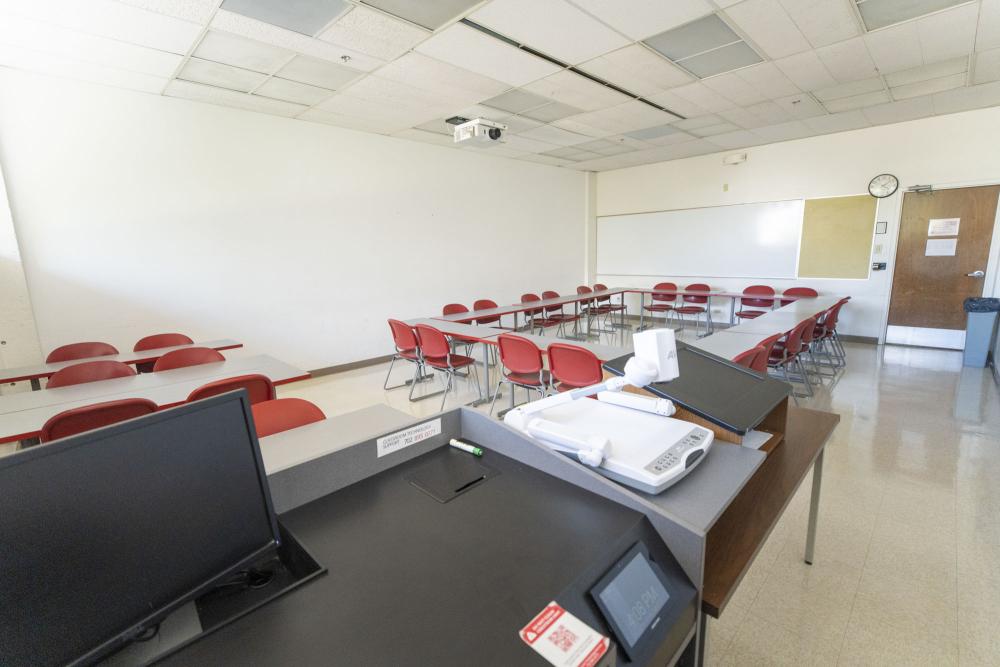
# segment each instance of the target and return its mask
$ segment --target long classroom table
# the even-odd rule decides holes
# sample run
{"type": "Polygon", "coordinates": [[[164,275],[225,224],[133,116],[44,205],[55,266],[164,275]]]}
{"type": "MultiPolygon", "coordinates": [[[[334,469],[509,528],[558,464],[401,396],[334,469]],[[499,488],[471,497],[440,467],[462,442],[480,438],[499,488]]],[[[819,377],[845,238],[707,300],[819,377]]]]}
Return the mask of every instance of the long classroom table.
{"type": "Polygon", "coordinates": [[[131,398],[144,398],[152,401],[162,408],[183,403],[194,389],[213,381],[248,374],[263,374],[278,385],[310,378],[309,373],[266,355],[258,355],[165,371],[79,384],[36,392],[25,392],[0,397],[0,443],[22,440],[37,437],[44,423],[53,416],[66,410],[101,402],[131,398]]]}
{"type": "Polygon", "coordinates": [[[0,383],[6,383],[29,380],[33,391],[41,390],[40,379],[49,377],[62,368],[90,361],[117,361],[131,365],[141,363],[154,362],[166,353],[176,350],[194,347],[205,347],[220,351],[244,347],[242,343],[229,339],[221,339],[211,341],[158,348],[140,351],[130,351],[112,355],[84,358],[60,362],[43,363],[14,368],[0,369],[0,383]]]}

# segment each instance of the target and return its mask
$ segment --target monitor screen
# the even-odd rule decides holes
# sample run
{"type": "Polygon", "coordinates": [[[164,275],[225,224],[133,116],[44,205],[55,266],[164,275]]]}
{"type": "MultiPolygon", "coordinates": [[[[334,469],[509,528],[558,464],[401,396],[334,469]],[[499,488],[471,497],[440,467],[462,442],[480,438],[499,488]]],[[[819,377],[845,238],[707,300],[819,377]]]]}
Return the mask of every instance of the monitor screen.
{"type": "Polygon", "coordinates": [[[631,549],[594,588],[592,593],[627,654],[633,655],[632,651],[639,643],[645,633],[655,627],[670,597],[665,584],[654,570],[648,558],[644,545],[640,543],[631,549]]]}
{"type": "Polygon", "coordinates": [[[19,452],[0,460],[0,561],[3,565],[0,588],[0,664],[62,664],[91,660],[111,650],[230,573],[273,547],[279,539],[249,405],[242,391],[215,397],[19,452]]]}

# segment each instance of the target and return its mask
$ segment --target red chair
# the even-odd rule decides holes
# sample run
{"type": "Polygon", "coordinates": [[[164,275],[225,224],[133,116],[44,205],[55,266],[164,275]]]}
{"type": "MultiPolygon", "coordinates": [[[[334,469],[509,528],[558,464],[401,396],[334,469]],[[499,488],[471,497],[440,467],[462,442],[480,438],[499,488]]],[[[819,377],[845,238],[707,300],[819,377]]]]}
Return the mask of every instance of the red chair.
{"type": "MultiPolygon", "coordinates": [[[[625,304],[623,295],[622,303],[616,304],[611,303],[611,295],[605,295],[597,298],[598,303],[602,305],[606,305],[612,313],[622,313],[622,324],[624,324],[624,318],[627,317],[627,307],[625,304]]],[[[597,292],[605,291],[609,288],[605,285],[600,283],[595,283],[593,290],[597,292]]],[[[617,323],[611,325],[617,327],[617,323]]]]}
{"type": "MultiPolygon", "coordinates": [[[[443,411],[448,394],[451,390],[458,370],[462,368],[474,368],[475,361],[469,356],[454,354],[446,336],[439,330],[429,325],[417,324],[415,329],[421,356],[425,365],[445,373],[448,379],[442,398],[441,410],[443,411]]],[[[479,383],[477,370],[476,381],[476,386],[482,399],[482,390],[479,383]]]]}
{"type": "MultiPolygon", "coordinates": [[[[559,319],[549,318],[544,316],[545,309],[540,307],[524,311],[524,315],[529,321],[529,325],[532,332],[537,328],[539,333],[543,333],[544,329],[555,326],[559,326],[561,322],[559,319]]],[[[528,304],[542,300],[538,295],[531,293],[526,293],[521,296],[521,304],[528,304]]]]}
{"type": "Polygon", "coordinates": [[[392,334],[395,350],[385,380],[383,388],[386,390],[400,388],[410,384],[410,400],[412,401],[413,390],[417,382],[421,381],[426,378],[423,361],[419,351],[419,343],[411,326],[399,320],[389,318],[388,323],[392,334]],[[388,384],[394,364],[396,360],[402,360],[412,363],[416,366],[413,378],[409,381],[390,387],[388,384]]]}
{"type": "Polygon", "coordinates": [[[211,348],[199,347],[191,347],[171,351],[158,358],[153,365],[153,372],[157,372],[192,366],[225,361],[225,357],[219,352],[211,348]]]}
{"type": "Polygon", "coordinates": [[[157,410],[157,405],[150,400],[139,398],[130,398],[119,400],[104,402],[63,411],[49,418],[42,427],[39,437],[40,442],[44,443],[153,413],[157,410]]]}
{"type": "Polygon", "coordinates": [[[738,365],[749,369],[760,354],[762,348],[758,346],[745,351],[737,355],[731,359],[732,362],[738,365]]]}
{"type": "MultiPolygon", "coordinates": [[[[711,318],[710,295],[686,294],[681,299],[686,305],[674,307],[674,310],[681,322],[682,328],[684,327],[684,315],[694,315],[697,332],[699,329],[700,315],[705,315],[705,333],[699,335],[704,336],[709,334],[715,329],[711,318]]],[[[708,284],[696,283],[685,286],[684,291],[691,292],[710,292],[711,288],[708,284]]]]}
{"type": "Polygon", "coordinates": [[[252,410],[257,436],[261,438],[326,419],[325,415],[320,408],[307,400],[296,398],[280,398],[252,404],[252,410]]]}
{"type": "MultiPolygon", "coordinates": [[[[785,380],[789,382],[801,381],[805,386],[807,392],[805,396],[813,396],[811,381],[800,356],[803,348],[803,336],[808,328],[810,332],[815,326],[816,318],[809,318],[800,323],[784,336],[784,340],[774,345],[769,357],[768,363],[769,367],[781,370],[785,380]],[[798,368],[799,376],[794,376],[788,372],[790,367],[798,368]]],[[[797,401],[796,394],[793,393],[793,398],[797,401]]]]}
{"type": "MultiPolygon", "coordinates": [[[[670,282],[661,282],[653,286],[653,290],[663,290],[669,293],[653,293],[651,296],[651,304],[643,306],[643,309],[650,312],[651,326],[653,326],[654,318],[655,313],[663,313],[664,317],[664,327],[668,327],[670,314],[674,309],[674,305],[677,298],[677,294],[670,294],[670,292],[677,290],[677,284],[670,282]]],[[[650,328],[645,326],[640,329],[650,328]]]]}
{"type": "Polygon", "coordinates": [[[603,381],[603,371],[601,362],[592,351],[574,345],[559,343],[551,343],[547,349],[549,366],[553,381],[553,388],[560,392],[592,385],[603,381]]]}
{"type": "Polygon", "coordinates": [[[446,304],[442,309],[442,315],[446,316],[469,312],[468,308],[462,304],[456,303],[452,303],[450,304],[446,304]]]}
{"type": "Polygon", "coordinates": [[[76,360],[111,355],[115,355],[119,353],[115,347],[109,344],[101,342],[81,342],[61,346],[51,351],[44,362],[51,363],[76,360]]]}
{"type": "Polygon", "coordinates": [[[546,396],[546,389],[551,383],[550,373],[545,370],[541,351],[533,342],[520,336],[505,333],[498,336],[499,356],[504,369],[491,402],[490,414],[493,414],[494,406],[502,383],[510,384],[511,408],[514,408],[514,387],[521,387],[528,392],[537,391],[542,399],[546,396]]]}
{"type": "MultiPolygon", "coordinates": [[[[512,330],[510,327],[505,327],[501,326],[502,315],[493,315],[475,319],[475,325],[491,325],[497,328],[512,330]]],[[[497,303],[489,299],[479,299],[474,302],[473,307],[474,311],[491,309],[499,307],[497,303]]]]}
{"type": "Polygon", "coordinates": [[[189,337],[183,334],[177,333],[163,333],[147,336],[140,339],[134,346],[133,351],[143,351],[168,347],[193,344],[194,341],[189,337]]]}
{"type": "Polygon", "coordinates": [[[276,399],[276,392],[273,382],[266,376],[259,374],[249,374],[223,379],[208,383],[192,391],[187,398],[188,402],[195,401],[241,389],[246,389],[251,405],[276,399]]]}
{"type": "MultiPolygon", "coordinates": [[[[743,294],[748,295],[740,299],[741,308],[747,306],[759,308],[772,308],[774,303],[774,298],[763,298],[768,296],[773,297],[775,293],[772,287],[762,285],[752,285],[743,290],[743,294]]],[[[767,311],[760,310],[741,310],[735,313],[737,317],[743,319],[753,319],[762,315],[767,311]]]]}
{"type": "Polygon", "coordinates": [[[121,362],[108,360],[100,360],[80,363],[65,367],[55,372],[48,380],[46,388],[50,389],[97,381],[134,376],[137,372],[129,366],[121,362]]]}
{"type": "Polygon", "coordinates": [[[762,341],[757,347],[760,352],[750,365],[752,369],[762,374],[767,373],[770,356],[775,345],[783,336],[783,334],[777,334],[762,341]]]}
{"type": "MultiPolygon", "coordinates": [[[[462,304],[456,303],[446,304],[442,309],[442,315],[446,316],[470,312],[468,308],[462,304]]],[[[454,348],[459,344],[464,345],[466,355],[470,354],[470,349],[477,341],[467,339],[460,336],[454,336],[450,338],[454,348]]],[[[471,323],[475,320],[451,320],[463,323],[471,323]]]]}
{"type": "MultiPolygon", "coordinates": [[[[781,296],[817,297],[818,293],[816,290],[808,287],[793,287],[783,291],[781,296]]],[[[796,299],[780,299],[780,306],[785,306],[793,303],[796,299]]]]}
{"type": "MultiPolygon", "coordinates": [[[[577,322],[581,316],[574,314],[572,315],[563,313],[563,303],[558,305],[548,306],[544,307],[545,317],[558,322],[557,334],[567,335],[565,328],[567,324],[577,322]]],[[[542,299],[544,300],[560,298],[558,292],[547,290],[542,293],[542,299]]]]}
{"type": "Polygon", "coordinates": [[[814,338],[818,343],[822,352],[831,358],[831,364],[838,368],[846,365],[846,350],[839,338],[837,331],[837,326],[840,310],[849,302],[850,296],[842,299],[820,316],[814,334],[814,338]]]}
{"type": "MultiPolygon", "coordinates": [[[[582,303],[581,306],[584,310],[584,315],[587,319],[587,332],[591,331],[591,324],[595,318],[608,315],[611,311],[608,306],[599,305],[597,298],[582,303]]],[[[588,286],[582,285],[576,288],[577,295],[588,295],[594,291],[588,286]]]]}

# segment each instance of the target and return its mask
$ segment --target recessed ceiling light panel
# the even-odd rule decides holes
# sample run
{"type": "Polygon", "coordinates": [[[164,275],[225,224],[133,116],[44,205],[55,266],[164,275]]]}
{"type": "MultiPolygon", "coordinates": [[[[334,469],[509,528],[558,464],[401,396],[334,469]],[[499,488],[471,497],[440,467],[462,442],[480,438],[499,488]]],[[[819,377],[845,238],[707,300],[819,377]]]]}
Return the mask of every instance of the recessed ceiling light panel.
{"type": "Polygon", "coordinates": [[[434,31],[452,19],[475,5],[479,4],[480,0],[361,0],[365,4],[380,9],[388,13],[434,31]]]}
{"type": "Polygon", "coordinates": [[[704,78],[746,67],[758,63],[764,60],[749,46],[743,42],[737,42],[678,62],[678,64],[700,78],[704,78]]]}
{"type": "Polygon", "coordinates": [[[735,42],[740,41],[740,37],[717,16],[713,14],[680,27],[672,29],[646,39],[644,43],[672,60],[679,60],[735,42]]]}
{"type": "Polygon", "coordinates": [[[905,21],[950,7],[968,3],[970,0],[857,0],[858,8],[868,30],[874,30],[905,21]]]}
{"type": "Polygon", "coordinates": [[[314,36],[324,27],[352,6],[344,0],[224,0],[220,8],[260,21],[306,35],[314,36]]]}

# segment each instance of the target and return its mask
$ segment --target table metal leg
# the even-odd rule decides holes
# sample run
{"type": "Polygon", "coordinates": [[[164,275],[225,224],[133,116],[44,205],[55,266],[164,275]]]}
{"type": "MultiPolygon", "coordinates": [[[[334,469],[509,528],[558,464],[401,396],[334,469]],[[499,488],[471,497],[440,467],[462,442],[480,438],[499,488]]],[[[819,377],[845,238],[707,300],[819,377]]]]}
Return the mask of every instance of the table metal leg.
{"type": "Polygon", "coordinates": [[[824,452],[825,454],[825,446],[819,453],[814,463],[810,506],[807,533],[805,560],[806,564],[813,564],[819,505],[820,499],[824,452]]]}
{"type": "Polygon", "coordinates": [[[737,297],[731,297],[730,321],[730,325],[735,325],[735,309],[736,305],[737,297]]]}
{"type": "Polygon", "coordinates": [[[637,331],[642,331],[645,329],[644,322],[644,309],[645,293],[640,292],[640,325],[637,331]]]}
{"type": "MultiPolygon", "coordinates": [[[[466,405],[474,407],[488,403],[492,400],[490,382],[489,359],[489,344],[482,341],[483,353],[483,380],[485,387],[481,398],[474,400],[466,405]]],[[[497,393],[498,398],[501,394],[498,388],[497,393]]]]}

